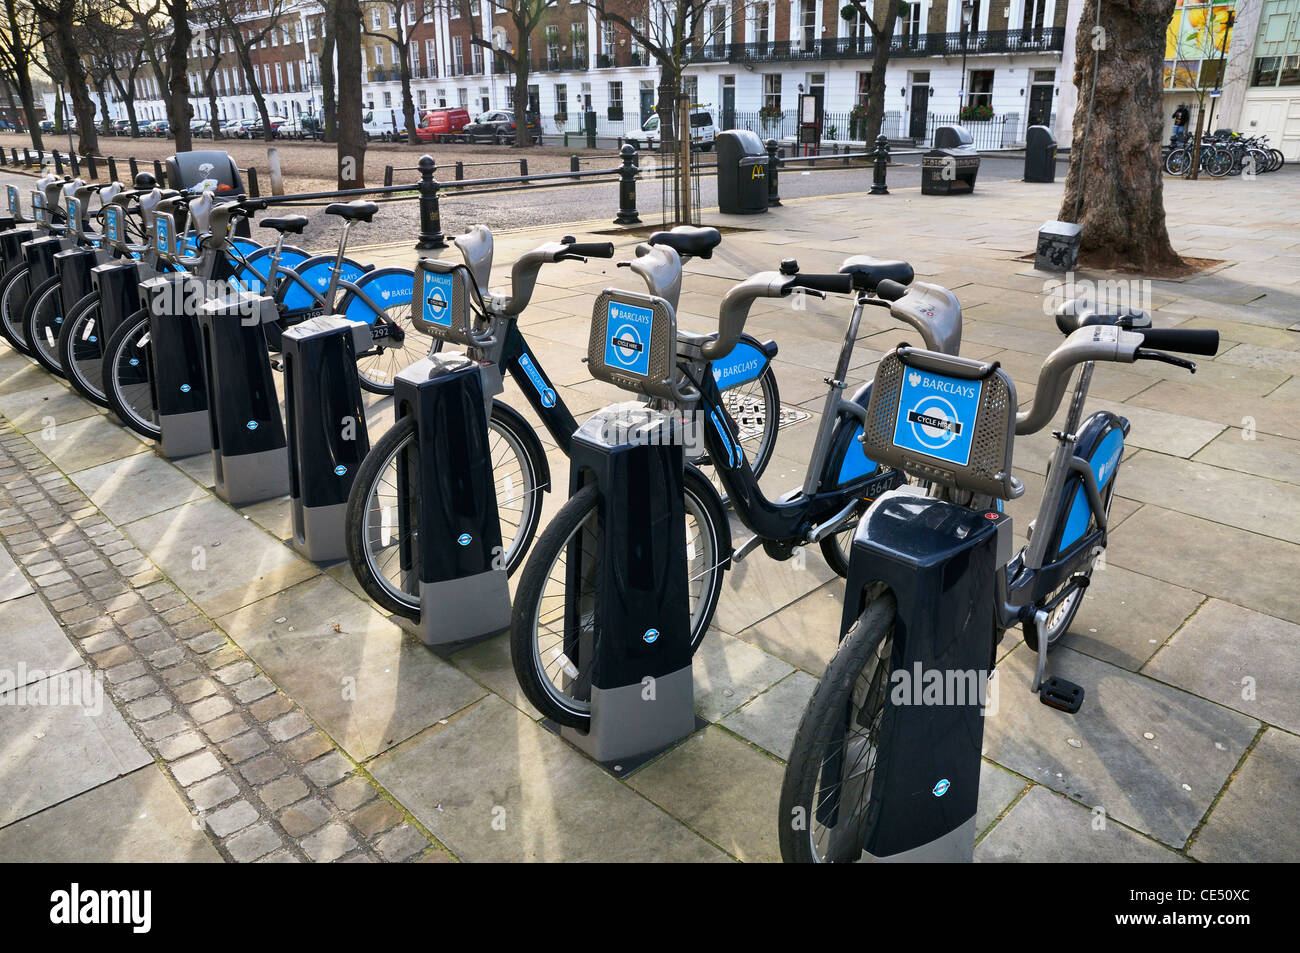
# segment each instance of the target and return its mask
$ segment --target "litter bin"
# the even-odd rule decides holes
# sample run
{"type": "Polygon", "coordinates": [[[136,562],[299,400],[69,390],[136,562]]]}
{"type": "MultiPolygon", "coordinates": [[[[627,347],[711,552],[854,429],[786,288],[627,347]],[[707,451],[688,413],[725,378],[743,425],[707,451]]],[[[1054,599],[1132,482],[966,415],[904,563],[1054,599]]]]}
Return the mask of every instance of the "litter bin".
{"type": "Polygon", "coordinates": [[[1026,132],[1026,150],[1023,179],[1027,182],[1054,182],[1056,170],[1056,154],[1057,142],[1051,130],[1041,125],[1033,125],[1026,132]]]}
{"type": "Polygon", "coordinates": [[[727,130],[716,136],[717,162],[717,180],[719,211],[728,214],[753,214],[766,212],[769,207],[767,173],[768,156],[765,145],[757,134],[748,130],[727,130]]]}
{"type": "Polygon", "coordinates": [[[1038,233],[1035,263],[1036,270],[1065,273],[1075,269],[1081,243],[1082,225],[1060,221],[1050,221],[1043,224],[1038,233]]]}
{"type": "Polygon", "coordinates": [[[980,158],[974,146],[972,134],[964,127],[959,125],[943,125],[936,128],[933,148],[922,155],[922,194],[935,195],[947,195],[973,192],[980,164],[980,158]]]}

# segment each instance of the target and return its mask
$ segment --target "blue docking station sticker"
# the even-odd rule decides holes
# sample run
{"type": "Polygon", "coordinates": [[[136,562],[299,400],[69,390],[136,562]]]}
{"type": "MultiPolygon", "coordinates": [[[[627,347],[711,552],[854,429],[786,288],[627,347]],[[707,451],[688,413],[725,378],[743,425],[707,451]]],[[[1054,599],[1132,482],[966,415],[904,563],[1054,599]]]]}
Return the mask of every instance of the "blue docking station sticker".
{"type": "Polygon", "coordinates": [[[17,215],[19,212],[19,194],[18,189],[13,186],[6,186],[8,210],[12,214],[17,215]]]}
{"type": "Polygon", "coordinates": [[[423,307],[423,316],[428,323],[447,328],[451,328],[452,275],[425,270],[422,289],[423,307]]]}
{"type": "Polygon", "coordinates": [[[168,253],[170,240],[168,223],[167,219],[160,215],[155,217],[156,237],[156,247],[159,253],[164,254],[168,253]]]}
{"type": "Polygon", "coordinates": [[[908,367],[902,385],[893,441],[896,446],[960,466],[968,464],[983,384],[979,381],[964,380],[908,367]]]}
{"type": "Polygon", "coordinates": [[[653,324],[653,312],[651,308],[637,306],[611,301],[608,306],[607,333],[605,352],[605,362],[607,366],[644,377],[649,373],[649,349],[653,324]]]}
{"type": "Polygon", "coordinates": [[[105,235],[110,242],[121,242],[119,215],[119,209],[115,206],[109,206],[104,210],[105,214],[105,235]]]}

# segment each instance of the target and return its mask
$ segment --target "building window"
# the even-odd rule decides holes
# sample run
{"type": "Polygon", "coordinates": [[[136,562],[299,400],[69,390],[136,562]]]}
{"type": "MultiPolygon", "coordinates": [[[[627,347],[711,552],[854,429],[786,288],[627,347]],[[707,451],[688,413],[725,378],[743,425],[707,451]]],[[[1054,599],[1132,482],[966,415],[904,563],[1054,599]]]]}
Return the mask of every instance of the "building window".
{"type": "Polygon", "coordinates": [[[971,70],[970,75],[970,88],[967,98],[967,106],[986,106],[992,109],[992,95],[994,76],[994,70],[971,70]]]}
{"type": "Polygon", "coordinates": [[[622,82],[610,82],[608,85],[608,97],[609,101],[608,112],[608,118],[612,121],[621,121],[623,118],[623,86],[622,82]]]}
{"type": "Polygon", "coordinates": [[[467,88],[458,88],[457,93],[458,104],[460,108],[465,108],[469,105],[468,92],[467,88]]]}
{"type": "Polygon", "coordinates": [[[861,105],[865,106],[868,102],[872,72],[857,72],[856,98],[855,101],[857,105],[861,105]]]}
{"type": "Polygon", "coordinates": [[[568,112],[567,93],[567,84],[558,84],[554,87],[555,105],[555,116],[567,116],[568,112]]]}
{"type": "Polygon", "coordinates": [[[781,74],[764,74],[763,81],[764,107],[770,110],[777,111],[781,110],[781,74]]]}
{"type": "Polygon", "coordinates": [[[571,42],[575,61],[584,62],[587,60],[587,56],[586,35],[584,27],[578,23],[571,24],[571,42]]]}
{"type": "Polygon", "coordinates": [[[769,40],[769,5],[765,1],[754,6],[754,42],[760,45],[766,45],[769,40]]]}
{"type": "Polygon", "coordinates": [[[382,25],[381,20],[381,10],[377,7],[372,7],[371,11],[372,29],[377,30],[381,29],[382,25]]]}
{"type": "Polygon", "coordinates": [[[383,104],[385,108],[391,108],[392,104],[392,99],[391,92],[385,90],[382,95],[383,97],[383,104]]]}
{"type": "Polygon", "coordinates": [[[376,67],[382,67],[384,64],[383,45],[377,45],[373,47],[374,53],[374,60],[376,67]]]}
{"type": "Polygon", "coordinates": [[[799,44],[799,49],[806,51],[814,51],[816,42],[816,16],[817,8],[815,0],[800,0],[800,14],[799,18],[800,30],[796,37],[799,44]]]}
{"type": "Polygon", "coordinates": [[[471,44],[471,53],[472,71],[476,74],[483,73],[483,48],[476,44],[471,44]]]}
{"type": "Polygon", "coordinates": [[[453,63],[453,67],[455,75],[462,75],[464,71],[463,45],[461,37],[455,37],[451,39],[451,44],[453,63]]]}
{"type": "Polygon", "coordinates": [[[424,111],[427,107],[427,92],[424,88],[417,91],[417,103],[419,110],[424,111]]]}
{"type": "Polygon", "coordinates": [[[1281,57],[1274,56],[1258,57],[1254,61],[1251,80],[1251,86],[1277,86],[1280,69],[1281,57]]]}

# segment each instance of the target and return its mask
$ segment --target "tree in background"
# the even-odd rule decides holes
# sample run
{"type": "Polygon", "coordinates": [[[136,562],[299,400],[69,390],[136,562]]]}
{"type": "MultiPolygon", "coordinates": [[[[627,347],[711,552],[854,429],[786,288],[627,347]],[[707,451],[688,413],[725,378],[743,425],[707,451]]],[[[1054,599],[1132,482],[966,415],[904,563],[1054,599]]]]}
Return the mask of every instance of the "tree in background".
{"type": "Polygon", "coordinates": [[[338,160],[338,187],[342,189],[363,188],[365,184],[364,165],[366,143],[363,122],[361,47],[361,11],[359,0],[333,0],[335,9],[334,33],[337,52],[338,116],[337,156],[338,160]]]}
{"type": "Polygon", "coordinates": [[[1079,25],[1074,81],[1079,93],[1060,220],[1082,224],[1080,263],[1099,268],[1125,268],[1148,272],[1184,266],[1170,242],[1165,219],[1160,139],[1163,127],[1163,81],[1165,34],[1176,0],[1108,0],[1098,17],[1098,0],[1085,0],[1079,25]]]}
{"type": "Polygon", "coordinates": [[[92,4],[81,0],[32,0],[35,12],[47,27],[48,34],[45,40],[48,58],[58,60],[58,66],[51,66],[62,77],[64,89],[71,98],[78,129],[77,151],[83,155],[98,154],[98,139],[95,123],[95,107],[90,96],[87,72],[81,56],[83,48],[79,38],[90,18],[92,4]]]}
{"type": "Polygon", "coordinates": [[[245,14],[245,3],[241,0],[207,0],[213,8],[212,15],[223,33],[230,39],[262,121],[263,138],[268,142],[275,138],[259,75],[251,56],[251,50],[260,45],[268,45],[272,33],[279,29],[286,13],[287,0],[268,0],[267,10],[258,14],[255,27],[250,26],[250,17],[245,14]]]}
{"type": "Polygon", "coordinates": [[[507,43],[499,43],[482,35],[480,27],[481,6],[479,0],[450,0],[460,5],[462,14],[470,25],[472,44],[492,51],[510,66],[513,74],[513,101],[516,130],[514,146],[518,148],[530,147],[535,144],[528,128],[529,105],[528,80],[531,68],[531,48],[532,36],[541,21],[556,4],[556,0],[486,0],[493,16],[504,15],[509,21],[514,36],[507,36],[507,43]]]}
{"type": "Polygon", "coordinates": [[[424,5],[406,0],[383,0],[382,5],[387,8],[392,32],[363,30],[364,34],[388,41],[394,48],[394,57],[398,64],[402,93],[402,103],[404,123],[409,144],[418,144],[415,132],[417,121],[411,87],[412,74],[409,36],[410,28],[424,19],[424,5]],[[408,23],[408,12],[414,19],[408,23]]]}
{"type": "Polygon", "coordinates": [[[872,67],[868,77],[865,108],[860,124],[861,136],[869,146],[879,135],[883,122],[885,107],[886,73],[893,38],[899,16],[910,5],[902,0],[848,0],[841,10],[841,17],[850,24],[850,41],[857,40],[865,41],[864,24],[872,39],[872,67]]]}
{"type": "Polygon", "coordinates": [[[37,109],[31,71],[34,64],[34,51],[38,48],[41,37],[39,20],[29,0],[3,0],[4,22],[0,29],[0,66],[12,88],[16,89],[34,147],[42,150],[41,114],[37,109]]]}

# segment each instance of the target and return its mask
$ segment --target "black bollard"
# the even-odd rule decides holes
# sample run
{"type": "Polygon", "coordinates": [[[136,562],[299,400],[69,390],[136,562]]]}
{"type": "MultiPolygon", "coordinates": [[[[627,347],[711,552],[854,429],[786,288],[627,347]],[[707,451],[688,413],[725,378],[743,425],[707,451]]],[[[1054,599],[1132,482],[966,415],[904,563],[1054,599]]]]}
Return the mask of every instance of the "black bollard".
{"type": "Polygon", "coordinates": [[[436,164],[433,156],[425,155],[419,159],[418,164],[421,180],[417,187],[420,194],[419,206],[420,214],[420,237],[415,248],[420,250],[443,249],[447,247],[441,227],[439,204],[438,198],[439,184],[434,178],[436,164]]]}
{"type": "Polygon", "coordinates": [[[630,143],[621,148],[622,165],[619,170],[619,211],[614,223],[621,225],[634,225],[642,223],[637,212],[636,179],[638,173],[637,158],[637,150],[630,143]]]}
{"type": "Polygon", "coordinates": [[[886,172],[889,159],[889,143],[886,135],[882,134],[877,137],[874,159],[873,182],[869,194],[876,195],[889,195],[886,180],[886,172]]]}
{"type": "Polygon", "coordinates": [[[776,139],[772,138],[766,141],[768,157],[767,171],[768,175],[768,207],[774,207],[781,206],[778,183],[780,159],[778,152],[778,145],[776,139]]]}

